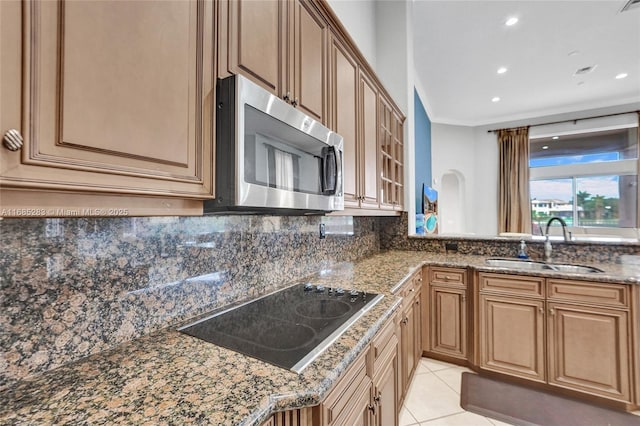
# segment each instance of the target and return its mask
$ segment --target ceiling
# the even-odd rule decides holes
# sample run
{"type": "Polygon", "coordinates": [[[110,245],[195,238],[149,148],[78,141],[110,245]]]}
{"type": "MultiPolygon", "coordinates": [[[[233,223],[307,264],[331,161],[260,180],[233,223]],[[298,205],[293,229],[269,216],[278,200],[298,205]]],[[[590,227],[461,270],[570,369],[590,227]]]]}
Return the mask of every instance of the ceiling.
{"type": "Polygon", "coordinates": [[[439,123],[473,126],[489,125],[591,110],[621,112],[640,109],[640,4],[624,12],[620,12],[628,0],[572,1],[521,0],[517,1],[457,1],[413,0],[414,59],[419,89],[431,121],[439,123]],[[590,73],[575,75],[577,69],[594,67],[590,73]],[[511,26],[504,25],[509,17],[518,17],[518,22],[511,26]],[[508,68],[504,74],[497,74],[499,67],[508,68]],[[621,73],[628,74],[626,78],[615,79],[621,73]],[[501,101],[491,102],[493,97],[499,97],[501,101]]]}

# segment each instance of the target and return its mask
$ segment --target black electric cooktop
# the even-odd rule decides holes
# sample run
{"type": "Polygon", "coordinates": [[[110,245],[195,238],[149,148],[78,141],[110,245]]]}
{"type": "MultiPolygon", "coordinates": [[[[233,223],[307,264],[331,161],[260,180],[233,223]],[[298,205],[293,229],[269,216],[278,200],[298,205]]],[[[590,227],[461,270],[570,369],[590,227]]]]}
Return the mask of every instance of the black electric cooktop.
{"type": "Polygon", "coordinates": [[[381,295],[337,288],[331,288],[309,284],[296,285],[271,294],[251,302],[204,319],[180,329],[181,332],[267,362],[299,373],[354,322],[384,296],[381,295]]]}

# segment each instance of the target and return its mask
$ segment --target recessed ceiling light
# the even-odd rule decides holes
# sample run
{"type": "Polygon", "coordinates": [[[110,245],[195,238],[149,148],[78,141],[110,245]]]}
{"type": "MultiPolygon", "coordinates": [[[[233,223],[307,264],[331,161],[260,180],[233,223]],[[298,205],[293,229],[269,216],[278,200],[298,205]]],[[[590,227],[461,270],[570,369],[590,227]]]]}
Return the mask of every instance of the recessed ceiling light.
{"type": "Polygon", "coordinates": [[[553,136],[552,139],[554,140],[558,140],[559,138],[559,136],[553,136]]]}
{"type": "Polygon", "coordinates": [[[490,100],[495,103],[500,101],[500,97],[496,97],[498,96],[494,97],[490,100]]]}
{"type": "Polygon", "coordinates": [[[507,72],[507,68],[505,67],[500,67],[497,71],[498,74],[503,74],[507,72]]]}
{"type": "Polygon", "coordinates": [[[615,76],[616,79],[623,79],[627,77],[629,75],[626,73],[620,73],[615,76]]]}
{"type": "Polygon", "coordinates": [[[568,56],[575,56],[579,54],[581,52],[578,50],[573,50],[568,53],[568,56]]]}
{"type": "Polygon", "coordinates": [[[542,145],[542,150],[546,150],[550,147],[547,145],[543,146],[542,145]]]}
{"type": "Polygon", "coordinates": [[[505,23],[505,25],[509,26],[513,26],[514,25],[518,22],[518,18],[516,17],[509,17],[505,23]]]}

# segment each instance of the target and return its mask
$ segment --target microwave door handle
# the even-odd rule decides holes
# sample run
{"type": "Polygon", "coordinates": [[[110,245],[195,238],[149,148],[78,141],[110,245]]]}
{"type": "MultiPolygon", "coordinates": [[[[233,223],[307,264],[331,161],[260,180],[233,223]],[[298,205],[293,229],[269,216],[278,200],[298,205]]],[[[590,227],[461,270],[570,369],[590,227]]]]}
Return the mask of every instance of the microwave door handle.
{"type": "Polygon", "coordinates": [[[343,168],[342,163],[343,159],[342,158],[343,153],[339,150],[335,150],[336,155],[334,156],[336,163],[336,189],[335,194],[338,196],[342,196],[343,192],[342,173],[343,168]]]}

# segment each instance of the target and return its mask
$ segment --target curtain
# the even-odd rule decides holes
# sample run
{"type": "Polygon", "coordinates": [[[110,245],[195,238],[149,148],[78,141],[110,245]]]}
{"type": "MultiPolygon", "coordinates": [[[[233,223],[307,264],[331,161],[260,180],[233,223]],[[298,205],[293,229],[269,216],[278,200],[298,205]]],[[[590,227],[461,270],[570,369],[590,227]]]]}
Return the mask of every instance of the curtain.
{"type": "Polygon", "coordinates": [[[498,130],[499,156],[499,217],[498,232],[532,233],[531,222],[529,179],[529,128],[524,126],[519,128],[498,130]]]}

